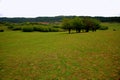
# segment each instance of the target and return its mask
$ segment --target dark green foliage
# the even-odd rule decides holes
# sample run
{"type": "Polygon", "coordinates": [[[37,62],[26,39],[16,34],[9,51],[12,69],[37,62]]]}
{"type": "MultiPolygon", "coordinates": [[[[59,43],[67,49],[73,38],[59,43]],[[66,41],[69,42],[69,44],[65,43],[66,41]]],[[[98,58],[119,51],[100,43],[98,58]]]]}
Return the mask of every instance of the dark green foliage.
{"type": "Polygon", "coordinates": [[[12,26],[8,26],[8,29],[12,29],[14,27],[12,26]]]}
{"type": "Polygon", "coordinates": [[[47,27],[45,26],[34,26],[34,31],[47,32],[49,31],[47,27]]]}
{"type": "Polygon", "coordinates": [[[63,25],[63,29],[65,29],[69,31],[69,34],[73,28],[74,30],[75,28],[76,32],[80,33],[82,29],[83,32],[85,29],[85,32],[89,32],[89,30],[96,31],[98,28],[99,30],[100,23],[101,22],[95,19],[87,18],[82,19],[78,17],[71,19],[66,18],[62,20],[64,21],[62,23],[63,25]]]}
{"type": "Polygon", "coordinates": [[[4,28],[2,24],[0,24],[0,32],[4,32],[4,28]]]}
{"type": "Polygon", "coordinates": [[[16,31],[14,30],[21,30],[21,25],[19,24],[15,24],[9,23],[7,26],[8,29],[16,31]]]}
{"type": "MultiPolygon", "coordinates": [[[[68,19],[73,18],[75,18],[76,16],[57,16],[55,17],[44,17],[30,18],[4,18],[6,17],[0,18],[0,22],[7,22],[18,23],[29,22],[33,22],[34,25],[34,22],[58,22],[62,21],[63,18],[70,18],[68,19]]],[[[97,17],[83,16],[78,16],[77,17],[86,18],[84,17],[90,18],[94,18],[100,20],[102,22],[120,22],[120,17],[97,17]]]]}
{"type": "Polygon", "coordinates": [[[84,29],[87,31],[85,32],[89,32],[89,30],[92,30],[93,32],[97,30],[99,27],[100,21],[99,21],[95,19],[89,18],[85,18],[83,19],[84,29]]]}
{"type": "Polygon", "coordinates": [[[113,29],[113,31],[116,31],[116,29],[113,29]]]}
{"type": "Polygon", "coordinates": [[[99,30],[108,30],[108,27],[106,26],[100,26],[99,30]]]}
{"type": "Polygon", "coordinates": [[[84,28],[82,29],[85,29],[85,32],[89,32],[91,24],[92,23],[88,20],[90,19],[84,18],[83,20],[84,28]]]}
{"type": "Polygon", "coordinates": [[[73,22],[73,20],[72,19],[64,18],[62,22],[62,26],[64,26],[62,28],[69,31],[69,35],[70,34],[72,29],[74,29],[73,22]]]}
{"type": "Polygon", "coordinates": [[[42,31],[41,26],[34,26],[34,31],[42,31]]]}
{"type": "Polygon", "coordinates": [[[57,28],[49,28],[49,32],[61,32],[62,30],[63,29],[57,28]]]}
{"type": "Polygon", "coordinates": [[[82,19],[78,18],[80,17],[75,17],[77,18],[74,18],[72,22],[73,26],[77,33],[80,33],[83,27],[83,23],[82,19]]]}
{"type": "Polygon", "coordinates": [[[15,31],[16,30],[21,30],[21,27],[17,26],[15,27],[14,27],[11,29],[15,31]]]}
{"type": "Polygon", "coordinates": [[[34,28],[32,27],[23,27],[22,30],[24,32],[33,32],[34,30],[34,28]]]}
{"type": "Polygon", "coordinates": [[[5,27],[9,30],[15,30],[13,31],[17,30],[21,30],[21,28],[22,24],[18,23],[15,23],[5,22],[4,21],[3,26],[7,26],[5,27]]]}
{"type": "Polygon", "coordinates": [[[54,26],[52,27],[54,28],[59,28],[61,27],[56,25],[54,26]]]}
{"type": "Polygon", "coordinates": [[[3,28],[2,30],[1,28],[0,32],[4,32],[3,28]]]}
{"type": "Polygon", "coordinates": [[[49,32],[49,28],[47,27],[41,27],[40,30],[41,28],[41,32],[49,32]]]}
{"type": "Polygon", "coordinates": [[[34,31],[47,32],[60,32],[62,30],[60,28],[56,28],[49,26],[34,26],[34,31]]]}
{"type": "MultiPolygon", "coordinates": [[[[58,24],[53,25],[55,24],[46,24],[36,23],[32,23],[28,22],[26,23],[10,23],[10,26],[7,22],[6,25],[7,23],[7,28],[6,26],[7,29],[15,31],[16,30],[22,30],[24,32],[31,32],[35,31],[44,32],[58,32],[63,31],[60,27],[60,25],[58,24]]],[[[47,23],[47,22],[46,21],[46,23],[47,23]]]]}
{"type": "Polygon", "coordinates": [[[96,19],[91,19],[92,27],[91,28],[93,32],[100,28],[100,21],[96,19]]]}

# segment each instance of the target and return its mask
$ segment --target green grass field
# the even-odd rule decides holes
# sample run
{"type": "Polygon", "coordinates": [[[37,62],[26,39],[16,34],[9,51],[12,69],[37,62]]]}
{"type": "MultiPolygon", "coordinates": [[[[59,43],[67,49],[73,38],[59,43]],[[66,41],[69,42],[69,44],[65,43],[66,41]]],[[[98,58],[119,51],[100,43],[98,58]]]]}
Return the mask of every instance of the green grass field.
{"type": "Polygon", "coordinates": [[[67,32],[48,32],[44,33],[40,32],[31,32],[11,31],[1,32],[0,35],[0,80],[116,80],[120,79],[120,27],[117,31],[113,31],[111,27],[109,30],[103,31],[91,32],[87,33],[83,33],[67,34],[67,32]]]}

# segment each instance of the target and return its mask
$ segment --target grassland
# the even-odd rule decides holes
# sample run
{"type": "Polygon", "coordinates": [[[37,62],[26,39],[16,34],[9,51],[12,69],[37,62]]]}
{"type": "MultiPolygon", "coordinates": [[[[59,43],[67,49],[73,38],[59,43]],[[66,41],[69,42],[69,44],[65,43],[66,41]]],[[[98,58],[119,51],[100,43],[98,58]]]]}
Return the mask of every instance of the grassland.
{"type": "MultiPolygon", "coordinates": [[[[31,32],[11,31],[1,32],[0,35],[0,80],[116,80],[120,79],[120,32],[120,28],[115,31],[112,30],[115,25],[109,24],[110,25],[110,29],[105,31],[99,31],[95,32],[83,33],[67,34],[67,32],[48,32],[44,33],[40,32],[31,32]]],[[[103,25],[108,25],[108,23],[104,23],[103,25]]]]}

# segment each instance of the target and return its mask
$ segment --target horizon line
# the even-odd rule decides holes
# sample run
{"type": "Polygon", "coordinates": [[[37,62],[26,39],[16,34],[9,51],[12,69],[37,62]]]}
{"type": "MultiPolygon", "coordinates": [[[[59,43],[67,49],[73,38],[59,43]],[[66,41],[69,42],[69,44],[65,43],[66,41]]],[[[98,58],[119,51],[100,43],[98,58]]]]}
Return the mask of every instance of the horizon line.
{"type": "Polygon", "coordinates": [[[95,16],[83,15],[79,16],[81,15],[58,15],[56,16],[35,16],[37,17],[32,16],[26,17],[28,16],[12,16],[14,17],[6,16],[0,16],[0,18],[32,18],[45,17],[61,17],[59,16],[63,17],[66,16],[64,17],[68,16],[72,16],[85,17],[120,17],[120,16],[95,16]]]}

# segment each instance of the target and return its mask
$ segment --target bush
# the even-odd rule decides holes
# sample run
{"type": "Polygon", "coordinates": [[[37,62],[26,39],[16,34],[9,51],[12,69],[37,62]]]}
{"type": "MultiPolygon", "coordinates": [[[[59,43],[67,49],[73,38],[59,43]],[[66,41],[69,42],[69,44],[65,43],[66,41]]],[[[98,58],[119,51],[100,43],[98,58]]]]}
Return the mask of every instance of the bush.
{"type": "Polygon", "coordinates": [[[16,30],[21,30],[21,27],[14,27],[11,29],[15,31],[16,30]]]}
{"type": "Polygon", "coordinates": [[[34,28],[32,27],[23,27],[22,30],[24,32],[33,32],[34,30],[34,28]]]}
{"type": "Polygon", "coordinates": [[[34,31],[41,31],[41,28],[37,26],[35,26],[34,29],[34,31]]]}
{"type": "Polygon", "coordinates": [[[8,30],[9,29],[15,28],[12,26],[8,26],[8,30]]]}
{"type": "Polygon", "coordinates": [[[108,30],[108,27],[106,26],[102,26],[98,29],[101,30],[108,30]]]}
{"type": "Polygon", "coordinates": [[[13,31],[17,30],[21,30],[21,27],[19,26],[8,26],[8,29],[15,30],[13,31]]]}
{"type": "Polygon", "coordinates": [[[49,28],[49,31],[52,32],[60,32],[63,31],[59,28],[49,28]]]}
{"type": "Polygon", "coordinates": [[[113,29],[113,31],[116,31],[116,29],[113,29]]]}
{"type": "Polygon", "coordinates": [[[46,26],[34,26],[34,31],[47,32],[49,32],[49,28],[46,26]]]}
{"type": "Polygon", "coordinates": [[[60,26],[56,25],[52,26],[55,28],[60,28],[60,26]]]}
{"type": "Polygon", "coordinates": [[[4,32],[5,31],[1,29],[0,32],[4,32]]]}
{"type": "Polygon", "coordinates": [[[41,27],[41,32],[49,32],[50,31],[48,27],[41,27]]]}
{"type": "Polygon", "coordinates": [[[22,30],[24,32],[30,32],[34,31],[45,32],[57,32],[61,31],[62,33],[63,29],[50,27],[51,26],[31,26],[29,27],[23,27],[22,30]]]}
{"type": "Polygon", "coordinates": [[[55,28],[47,26],[34,26],[34,31],[47,32],[58,32],[60,30],[57,28],[55,28]]]}

